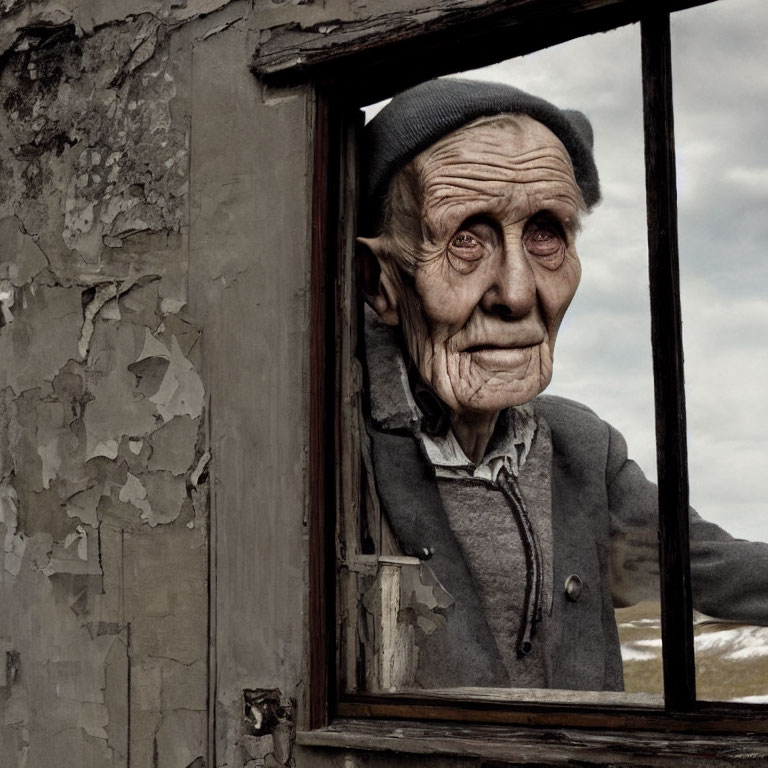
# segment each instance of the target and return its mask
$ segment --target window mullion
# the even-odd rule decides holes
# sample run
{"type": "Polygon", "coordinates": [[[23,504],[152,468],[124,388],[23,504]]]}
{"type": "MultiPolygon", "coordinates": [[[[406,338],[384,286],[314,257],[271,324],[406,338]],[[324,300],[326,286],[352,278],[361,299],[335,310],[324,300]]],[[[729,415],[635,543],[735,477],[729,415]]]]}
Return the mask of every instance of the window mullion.
{"type": "Polygon", "coordinates": [[[669,16],[668,11],[651,11],[641,21],[650,293],[655,396],[659,502],[662,626],[664,685],[666,708],[673,711],[690,709],[696,700],[693,639],[688,528],[688,491],[686,425],[678,254],[676,190],[669,16]]]}

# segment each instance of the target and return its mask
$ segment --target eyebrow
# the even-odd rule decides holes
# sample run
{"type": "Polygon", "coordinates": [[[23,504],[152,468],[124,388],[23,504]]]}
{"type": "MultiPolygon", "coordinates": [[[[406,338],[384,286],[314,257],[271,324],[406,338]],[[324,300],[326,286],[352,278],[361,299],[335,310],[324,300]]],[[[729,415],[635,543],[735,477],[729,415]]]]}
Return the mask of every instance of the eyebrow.
{"type": "Polygon", "coordinates": [[[569,235],[574,236],[581,232],[582,228],[582,209],[577,208],[573,214],[564,217],[550,208],[543,208],[529,216],[529,221],[539,216],[546,218],[550,217],[557,220],[557,221],[569,235]]]}

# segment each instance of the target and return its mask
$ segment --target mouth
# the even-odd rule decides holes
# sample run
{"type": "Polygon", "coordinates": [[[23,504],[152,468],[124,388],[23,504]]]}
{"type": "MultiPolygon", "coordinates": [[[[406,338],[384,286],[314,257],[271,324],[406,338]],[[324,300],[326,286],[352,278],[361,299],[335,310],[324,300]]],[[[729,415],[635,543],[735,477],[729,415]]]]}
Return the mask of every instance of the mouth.
{"type": "Polygon", "coordinates": [[[542,342],[538,341],[533,342],[516,344],[510,344],[506,345],[502,344],[484,344],[471,346],[464,349],[463,351],[468,354],[491,352],[500,352],[530,349],[531,348],[536,347],[542,342]]]}
{"type": "Polygon", "coordinates": [[[532,344],[502,345],[477,345],[466,348],[464,352],[470,354],[473,363],[488,371],[511,371],[528,369],[541,342],[531,343],[532,344]]]}

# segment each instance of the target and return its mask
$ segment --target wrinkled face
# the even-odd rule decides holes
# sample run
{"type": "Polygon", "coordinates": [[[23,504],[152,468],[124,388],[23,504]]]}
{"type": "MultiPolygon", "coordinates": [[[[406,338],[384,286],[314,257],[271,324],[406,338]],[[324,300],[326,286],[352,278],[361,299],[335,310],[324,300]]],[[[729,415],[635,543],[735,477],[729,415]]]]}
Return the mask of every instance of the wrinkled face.
{"type": "Polygon", "coordinates": [[[414,250],[419,254],[415,271],[396,280],[397,310],[411,356],[424,378],[454,413],[491,412],[530,401],[548,385],[552,374],[554,344],[560,323],[579,283],[581,269],[574,245],[580,210],[584,207],[567,152],[553,132],[527,116],[516,116],[503,123],[472,125],[446,136],[415,159],[422,180],[424,234],[414,250]]]}

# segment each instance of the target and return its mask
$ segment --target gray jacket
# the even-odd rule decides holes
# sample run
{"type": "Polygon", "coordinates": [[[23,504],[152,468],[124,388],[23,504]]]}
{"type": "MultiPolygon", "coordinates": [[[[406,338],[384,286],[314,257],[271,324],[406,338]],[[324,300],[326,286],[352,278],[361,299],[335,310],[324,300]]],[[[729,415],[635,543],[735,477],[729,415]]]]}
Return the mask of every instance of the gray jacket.
{"type": "MultiPolygon", "coordinates": [[[[581,690],[622,690],[622,664],[613,604],[629,604],[641,599],[658,597],[656,488],[627,456],[624,437],[585,406],[562,398],[541,396],[534,401],[537,417],[549,423],[552,437],[552,506],[554,599],[545,634],[539,639],[548,687],[581,690]],[[583,589],[574,601],[563,587],[571,575],[579,576],[583,589]]],[[[512,686],[488,627],[472,580],[447,520],[431,467],[423,457],[413,436],[402,431],[370,430],[374,469],[380,502],[403,553],[423,558],[454,601],[445,628],[420,640],[417,683],[423,687],[512,686]]],[[[768,545],[735,539],[691,510],[691,558],[694,607],[711,616],[760,624],[768,624],[768,545]]]]}

